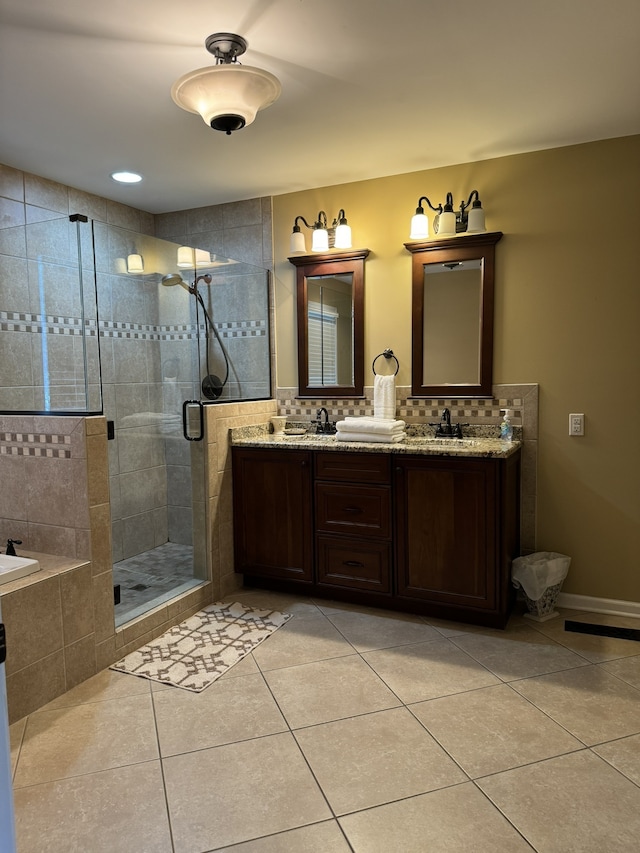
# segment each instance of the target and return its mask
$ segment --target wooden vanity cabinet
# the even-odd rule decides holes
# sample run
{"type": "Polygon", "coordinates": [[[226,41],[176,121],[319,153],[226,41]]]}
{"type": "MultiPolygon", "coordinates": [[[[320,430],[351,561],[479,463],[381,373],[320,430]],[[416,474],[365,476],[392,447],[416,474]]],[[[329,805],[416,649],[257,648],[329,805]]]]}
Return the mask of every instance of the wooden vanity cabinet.
{"type": "Polygon", "coordinates": [[[399,457],[394,461],[396,577],[396,597],[409,607],[421,601],[420,611],[426,614],[504,628],[513,599],[513,588],[510,582],[511,559],[519,553],[519,453],[506,459],[446,457],[399,457]]]}
{"type": "Polygon", "coordinates": [[[390,456],[383,454],[339,453],[318,451],[315,458],[315,483],[316,582],[321,587],[364,591],[389,596],[392,591],[391,573],[392,531],[390,470],[390,456]]]}
{"type": "Polygon", "coordinates": [[[233,447],[233,482],[235,569],[245,575],[246,583],[282,589],[306,589],[309,593],[494,627],[505,627],[515,594],[510,579],[511,560],[519,553],[519,451],[507,458],[413,455],[339,451],[233,447]]]}
{"type": "Polygon", "coordinates": [[[232,452],[235,571],[251,576],[311,584],[313,579],[312,456],[310,452],[297,450],[245,449],[233,447],[232,452]]]}

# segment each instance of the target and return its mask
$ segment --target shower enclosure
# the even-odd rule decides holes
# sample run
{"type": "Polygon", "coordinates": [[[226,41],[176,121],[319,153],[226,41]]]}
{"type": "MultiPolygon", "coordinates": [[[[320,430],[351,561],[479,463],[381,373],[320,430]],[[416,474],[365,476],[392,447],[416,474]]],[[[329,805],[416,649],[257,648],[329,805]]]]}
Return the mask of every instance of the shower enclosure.
{"type": "Polygon", "coordinates": [[[208,579],[205,473],[206,442],[202,441],[203,405],[267,398],[271,396],[268,271],[260,268],[102,223],[52,213],[48,220],[25,225],[23,242],[4,231],[0,251],[0,411],[5,414],[105,414],[108,427],[110,494],[116,625],[120,625],[208,579]]]}

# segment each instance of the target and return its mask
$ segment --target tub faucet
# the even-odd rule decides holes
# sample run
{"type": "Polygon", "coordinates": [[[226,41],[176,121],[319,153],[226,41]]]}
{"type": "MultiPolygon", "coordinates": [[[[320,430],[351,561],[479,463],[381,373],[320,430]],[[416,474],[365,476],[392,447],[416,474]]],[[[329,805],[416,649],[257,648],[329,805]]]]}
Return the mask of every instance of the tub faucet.
{"type": "Polygon", "coordinates": [[[23,540],[13,539],[8,539],[5,554],[8,556],[17,556],[14,545],[16,544],[21,545],[23,540]]]}

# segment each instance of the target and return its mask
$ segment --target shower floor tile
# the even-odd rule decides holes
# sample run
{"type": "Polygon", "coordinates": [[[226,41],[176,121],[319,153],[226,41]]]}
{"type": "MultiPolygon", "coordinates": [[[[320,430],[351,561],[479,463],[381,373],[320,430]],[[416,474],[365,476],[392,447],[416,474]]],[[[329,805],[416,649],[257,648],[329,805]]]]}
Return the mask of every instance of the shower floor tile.
{"type": "Polygon", "coordinates": [[[114,564],[113,569],[114,585],[120,584],[121,599],[115,610],[117,627],[138,616],[200,582],[193,574],[193,547],[169,542],[157,547],[114,564]]]}

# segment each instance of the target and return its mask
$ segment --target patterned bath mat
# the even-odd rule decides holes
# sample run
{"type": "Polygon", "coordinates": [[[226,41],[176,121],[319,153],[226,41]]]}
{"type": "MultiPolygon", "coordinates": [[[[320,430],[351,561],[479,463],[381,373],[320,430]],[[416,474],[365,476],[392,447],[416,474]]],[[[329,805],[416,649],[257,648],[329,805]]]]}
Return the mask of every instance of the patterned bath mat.
{"type": "Polygon", "coordinates": [[[173,627],[162,636],[138,649],[112,665],[112,669],[200,693],[290,619],[292,615],[276,611],[255,609],[238,603],[217,602],[208,606],[183,622],[173,627]]]}

